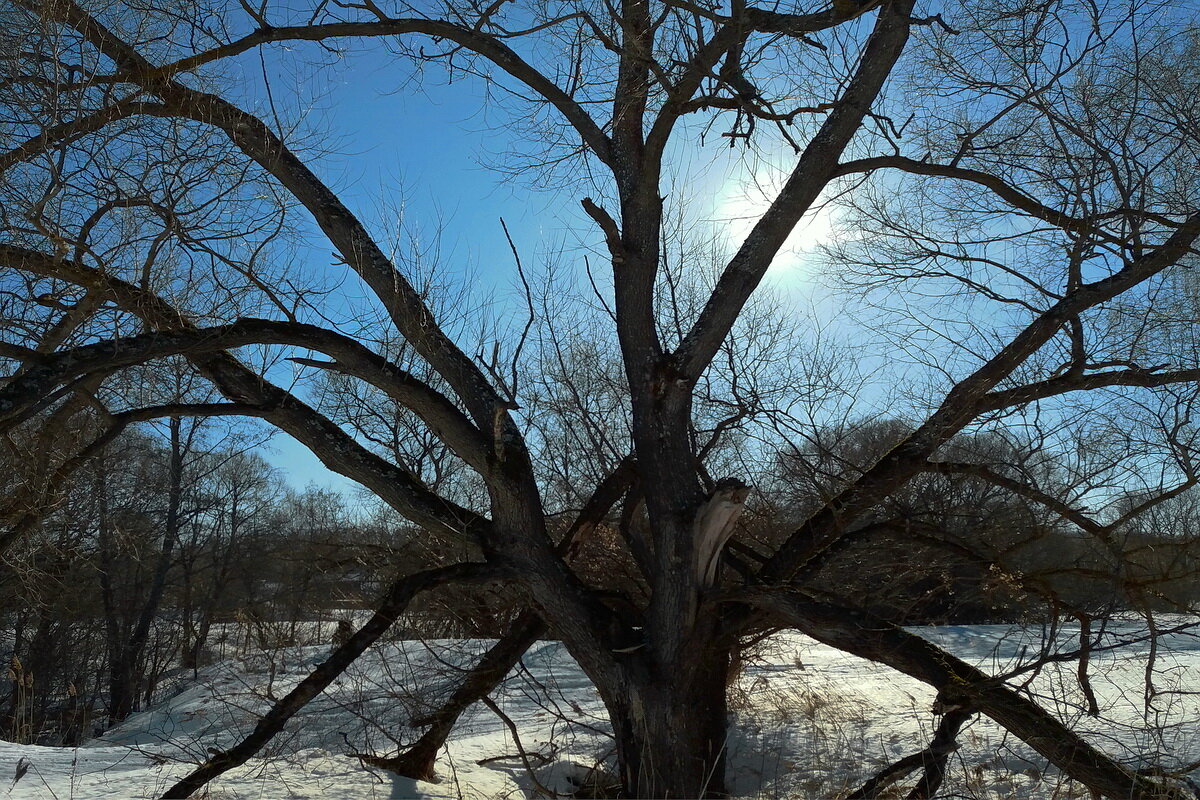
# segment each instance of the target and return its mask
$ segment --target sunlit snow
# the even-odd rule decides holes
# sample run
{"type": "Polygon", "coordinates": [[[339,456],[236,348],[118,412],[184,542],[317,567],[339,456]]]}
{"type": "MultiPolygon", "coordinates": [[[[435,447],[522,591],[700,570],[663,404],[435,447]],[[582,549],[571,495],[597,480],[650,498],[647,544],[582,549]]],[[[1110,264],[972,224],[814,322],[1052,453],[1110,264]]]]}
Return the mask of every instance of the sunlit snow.
{"type": "MultiPolygon", "coordinates": [[[[433,706],[457,679],[455,667],[469,664],[489,643],[483,641],[390,641],[370,651],[321,697],[301,713],[258,759],[212,783],[208,798],[346,798],[517,798],[536,795],[538,786],[567,795],[600,763],[611,762],[613,749],[600,699],[559,642],[538,643],[493,697],[516,725],[537,782],[531,778],[503,720],[480,704],[466,714],[438,762],[440,784],[420,782],[363,766],[351,752],[392,753],[418,735],[405,723],[433,706]]],[[[753,798],[834,798],[851,791],[886,764],[925,747],[937,718],[931,712],[934,691],[910,678],[795,635],[781,635],[758,647],[732,691],[733,723],[727,745],[733,794],[753,798]]],[[[82,747],[70,749],[0,744],[0,778],[11,798],[152,798],[204,758],[207,748],[234,745],[268,707],[325,657],[328,647],[304,647],[228,658],[178,680],[173,696],[82,747]]],[[[1146,691],[1146,642],[1093,656],[1091,674],[1104,713],[1099,720],[1086,717],[1073,663],[1050,665],[1021,677],[1042,704],[1122,761],[1139,766],[1156,762],[1168,768],[1200,760],[1200,644],[1193,634],[1164,637],[1155,655],[1151,694],[1146,691]]],[[[975,718],[961,734],[942,796],[985,798],[1086,797],[1032,751],[986,719],[975,718]]],[[[914,630],[993,673],[1010,669],[1038,652],[1044,632],[998,626],[960,626],[914,630]]],[[[1113,636],[1134,637],[1141,631],[1139,622],[1113,624],[1113,636]]],[[[1070,647],[1071,630],[1065,629],[1060,644],[1070,647]]]]}

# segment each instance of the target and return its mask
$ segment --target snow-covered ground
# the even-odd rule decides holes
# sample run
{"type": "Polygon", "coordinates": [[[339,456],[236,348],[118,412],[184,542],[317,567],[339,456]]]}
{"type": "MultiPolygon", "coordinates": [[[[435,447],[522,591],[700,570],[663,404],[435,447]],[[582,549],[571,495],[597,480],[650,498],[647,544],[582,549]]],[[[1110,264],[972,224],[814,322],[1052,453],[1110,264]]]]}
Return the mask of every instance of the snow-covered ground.
{"type": "MultiPolygon", "coordinates": [[[[494,697],[516,727],[538,781],[531,780],[504,720],[480,704],[467,713],[438,762],[440,784],[419,782],[363,767],[353,752],[391,753],[416,736],[406,721],[431,708],[456,680],[455,669],[472,662],[488,643],[455,641],[386,642],[368,653],[335,685],[300,714],[258,759],[214,782],[207,790],[211,800],[302,798],[377,800],[401,798],[523,798],[540,786],[567,793],[583,773],[613,752],[597,693],[557,641],[536,644],[494,697]]],[[[833,798],[856,787],[881,767],[926,745],[936,720],[930,710],[934,692],[918,682],[797,635],[785,635],[761,644],[741,675],[733,700],[735,723],[729,737],[730,789],[739,796],[762,798],[833,798]]],[[[227,748],[250,730],[258,716],[324,658],[328,648],[312,647],[243,656],[206,667],[176,695],[77,750],[0,744],[0,784],[11,798],[114,800],[155,797],[204,757],[207,747],[227,748]]],[[[1103,712],[1101,719],[1087,717],[1073,662],[1021,675],[1041,702],[1105,750],[1130,763],[1175,767],[1200,761],[1200,641],[1193,632],[1161,638],[1147,673],[1148,642],[1092,655],[1091,678],[1103,712]]],[[[986,719],[975,718],[963,731],[943,793],[948,797],[1003,798],[1082,797],[1033,752],[986,719]]],[[[1044,645],[1045,632],[992,625],[914,630],[994,674],[1028,661],[1044,645]]],[[[1144,622],[1113,623],[1111,636],[1133,638],[1144,631],[1144,622]]],[[[1069,647],[1076,631],[1062,630],[1059,645],[1069,647]]]]}

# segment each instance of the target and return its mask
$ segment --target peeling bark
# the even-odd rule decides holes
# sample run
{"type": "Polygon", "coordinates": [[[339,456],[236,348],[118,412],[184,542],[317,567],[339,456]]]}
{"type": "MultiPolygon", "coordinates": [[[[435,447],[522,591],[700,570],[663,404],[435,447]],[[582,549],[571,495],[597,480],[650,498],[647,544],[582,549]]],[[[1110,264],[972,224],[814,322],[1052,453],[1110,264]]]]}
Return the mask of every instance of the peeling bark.
{"type": "Polygon", "coordinates": [[[697,561],[697,575],[701,586],[705,588],[713,586],[716,582],[722,552],[727,541],[734,531],[736,523],[744,508],[750,489],[736,478],[722,480],[697,515],[695,523],[695,550],[697,561]]]}

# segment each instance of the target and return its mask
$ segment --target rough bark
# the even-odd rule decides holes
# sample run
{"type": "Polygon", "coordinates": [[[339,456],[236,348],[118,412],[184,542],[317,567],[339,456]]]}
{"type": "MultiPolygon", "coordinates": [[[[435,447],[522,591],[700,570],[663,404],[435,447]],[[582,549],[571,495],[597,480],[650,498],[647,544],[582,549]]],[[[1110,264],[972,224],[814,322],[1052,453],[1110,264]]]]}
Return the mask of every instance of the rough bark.
{"type": "Polygon", "coordinates": [[[725,796],[725,751],[728,728],[726,690],[729,659],[727,650],[713,649],[695,653],[691,663],[680,667],[678,675],[639,680],[624,687],[598,687],[608,706],[613,724],[621,782],[626,796],[644,798],[693,798],[725,796]]]}

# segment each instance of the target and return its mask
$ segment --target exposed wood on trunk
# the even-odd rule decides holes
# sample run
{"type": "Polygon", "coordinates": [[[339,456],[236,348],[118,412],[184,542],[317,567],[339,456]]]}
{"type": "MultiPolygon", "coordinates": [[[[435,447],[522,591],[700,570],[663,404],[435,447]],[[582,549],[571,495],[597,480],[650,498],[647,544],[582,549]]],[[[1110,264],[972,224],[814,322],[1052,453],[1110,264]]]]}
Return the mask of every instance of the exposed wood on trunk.
{"type": "Polygon", "coordinates": [[[737,478],[728,478],[719,482],[710,497],[697,515],[695,523],[695,550],[697,561],[696,570],[703,589],[715,585],[724,546],[734,531],[736,523],[744,508],[750,489],[737,478]]]}

